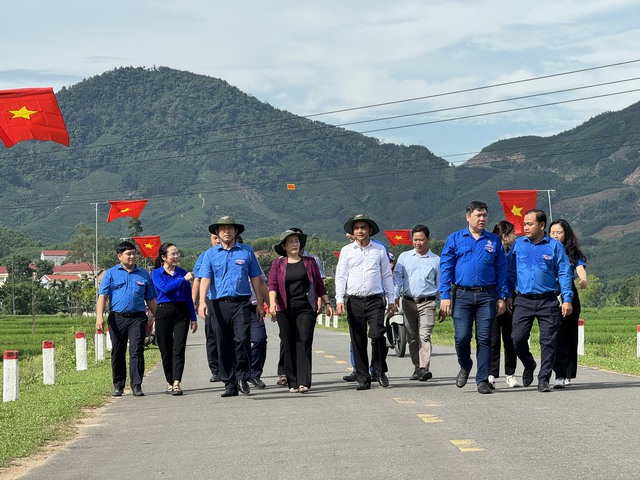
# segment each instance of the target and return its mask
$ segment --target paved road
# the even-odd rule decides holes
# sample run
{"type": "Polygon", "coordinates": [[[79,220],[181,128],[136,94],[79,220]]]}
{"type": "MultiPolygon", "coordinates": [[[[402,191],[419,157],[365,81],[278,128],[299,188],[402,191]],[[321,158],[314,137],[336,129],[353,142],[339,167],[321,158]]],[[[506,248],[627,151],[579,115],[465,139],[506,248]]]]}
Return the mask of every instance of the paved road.
{"type": "Polygon", "coordinates": [[[278,479],[284,478],[331,479],[435,478],[442,479],[489,478],[529,479],[554,477],[595,479],[640,478],[639,446],[640,418],[640,378],[580,367],[576,384],[565,390],[541,395],[533,388],[508,389],[501,378],[494,395],[478,395],[472,378],[463,390],[454,386],[458,365],[452,348],[435,347],[432,368],[435,378],[425,383],[406,380],[412,369],[409,359],[389,355],[390,387],[385,389],[375,384],[370,391],[360,392],[340,379],[348,369],[348,335],[317,328],[314,346],[314,382],[310,395],[290,394],[286,388],[275,385],[278,347],[277,328],[269,323],[268,359],[264,379],[269,388],[253,391],[248,397],[221,398],[222,383],[209,384],[202,329],[189,339],[183,398],[164,395],[164,378],[159,368],[146,377],[143,386],[146,396],[138,399],[128,393],[101,410],[65,448],[21,478],[28,479],[110,479],[129,478],[142,479],[175,478],[182,479],[241,478],[278,479]]]}

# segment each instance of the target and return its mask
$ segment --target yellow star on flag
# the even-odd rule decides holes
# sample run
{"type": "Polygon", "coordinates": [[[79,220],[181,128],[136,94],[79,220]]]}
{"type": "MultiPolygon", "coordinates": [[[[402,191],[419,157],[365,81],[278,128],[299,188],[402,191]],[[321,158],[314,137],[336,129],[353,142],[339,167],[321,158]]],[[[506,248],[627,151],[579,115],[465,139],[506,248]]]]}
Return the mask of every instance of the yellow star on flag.
{"type": "Polygon", "coordinates": [[[150,249],[152,249],[154,245],[151,243],[146,243],[145,246],[145,248],[150,249]]]}
{"type": "Polygon", "coordinates": [[[23,107],[18,110],[10,110],[9,112],[13,114],[13,118],[23,118],[30,119],[30,116],[36,113],[38,113],[38,111],[32,111],[27,109],[26,106],[21,106],[23,107]]]}
{"type": "Polygon", "coordinates": [[[395,239],[398,240],[402,240],[403,238],[403,236],[401,235],[395,235],[395,239]]]}
{"type": "Polygon", "coordinates": [[[125,213],[129,211],[130,211],[130,207],[126,207],[126,208],[120,210],[120,213],[125,213]]]}
{"type": "Polygon", "coordinates": [[[523,207],[518,208],[515,204],[511,210],[511,213],[515,216],[523,217],[521,212],[523,208],[523,207]]]}

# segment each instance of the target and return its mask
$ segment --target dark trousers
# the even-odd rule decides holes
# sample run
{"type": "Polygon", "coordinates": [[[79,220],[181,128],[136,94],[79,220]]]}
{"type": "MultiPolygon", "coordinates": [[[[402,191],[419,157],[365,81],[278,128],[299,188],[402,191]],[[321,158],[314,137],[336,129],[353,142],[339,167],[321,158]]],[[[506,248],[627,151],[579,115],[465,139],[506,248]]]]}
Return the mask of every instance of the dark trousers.
{"type": "Polygon", "coordinates": [[[132,317],[126,316],[122,316],[114,312],[110,312],[108,318],[109,329],[112,345],[111,360],[113,384],[115,388],[123,389],[126,382],[126,359],[127,343],[129,343],[129,363],[130,383],[131,387],[141,385],[144,374],[144,340],[146,335],[147,321],[147,315],[143,312],[137,316],[132,317]]]}
{"type": "Polygon", "coordinates": [[[234,384],[239,381],[243,381],[249,379],[249,364],[251,345],[250,337],[251,305],[249,298],[245,300],[238,297],[239,301],[224,301],[212,300],[213,313],[211,317],[212,328],[214,332],[219,356],[219,370],[220,376],[225,385],[234,384]]]}
{"type": "Polygon", "coordinates": [[[349,296],[346,301],[347,317],[354,356],[354,361],[358,382],[371,382],[367,349],[369,337],[371,339],[372,351],[372,364],[377,372],[384,374],[387,370],[386,357],[387,353],[385,319],[385,301],[383,297],[365,299],[349,296]]]}
{"type": "Polygon", "coordinates": [[[260,320],[256,313],[256,306],[251,306],[250,338],[251,344],[250,378],[260,378],[263,372],[264,365],[266,361],[267,347],[267,335],[264,321],[260,320]]]}
{"type": "Polygon", "coordinates": [[[557,344],[556,359],[554,369],[557,378],[567,378],[571,379],[576,377],[578,360],[577,350],[578,344],[578,323],[581,311],[581,304],[575,284],[573,284],[573,298],[572,305],[573,309],[572,314],[566,317],[562,317],[557,339],[557,344]]]}
{"type": "Polygon", "coordinates": [[[534,319],[537,318],[539,327],[539,339],[541,350],[541,362],[538,379],[549,380],[555,361],[557,335],[561,319],[561,311],[556,297],[552,296],[542,299],[528,299],[518,294],[515,299],[513,308],[512,337],[517,354],[526,369],[534,370],[536,365],[529,348],[528,342],[534,319]]]}
{"type": "Polygon", "coordinates": [[[186,344],[190,323],[190,316],[188,307],[186,302],[177,302],[159,304],[156,312],[155,323],[157,340],[161,355],[163,369],[167,383],[172,384],[176,381],[181,381],[184,369],[186,344]]]}
{"type": "Polygon", "coordinates": [[[206,351],[208,363],[212,375],[216,375],[219,374],[219,368],[218,351],[216,341],[215,333],[212,327],[212,321],[211,317],[213,314],[213,306],[211,300],[207,298],[205,301],[208,312],[207,317],[204,322],[205,326],[206,347],[206,351]]]}
{"type": "Polygon", "coordinates": [[[491,363],[490,374],[497,378],[500,373],[500,363],[501,341],[504,346],[505,375],[514,375],[517,362],[517,357],[512,338],[512,314],[506,310],[505,313],[495,318],[492,329],[491,338],[491,363]]]}
{"type": "Polygon", "coordinates": [[[496,290],[486,291],[472,291],[458,289],[454,290],[452,316],[454,327],[454,335],[455,345],[459,366],[469,372],[474,364],[471,358],[471,340],[475,322],[476,354],[477,363],[476,384],[487,381],[491,364],[491,335],[492,327],[496,314],[496,290]]]}
{"type": "Polygon", "coordinates": [[[285,369],[284,366],[285,359],[284,346],[282,339],[280,340],[279,355],[279,359],[277,369],[277,375],[279,376],[286,375],[285,369]]]}
{"type": "Polygon", "coordinates": [[[312,348],[313,338],[316,321],[316,316],[310,305],[305,305],[300,307],[291,306],[281,312],[277,312],[276,317],[279,327],[281,343],[284,351],[284,369],[290,389],[302,386],[310,387],[312,374],[312,348]]]}

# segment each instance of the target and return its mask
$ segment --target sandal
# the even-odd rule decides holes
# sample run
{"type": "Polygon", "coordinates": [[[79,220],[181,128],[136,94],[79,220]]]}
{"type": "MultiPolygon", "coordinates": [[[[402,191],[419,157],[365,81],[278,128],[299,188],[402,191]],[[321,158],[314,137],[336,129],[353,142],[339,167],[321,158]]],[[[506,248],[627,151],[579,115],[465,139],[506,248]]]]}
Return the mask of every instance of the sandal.
{"type": "Polygon", "coordinates": [[[165,393],[168,394],[172,394],[173,392],[173,386],[171,385],[167,385],[166,390],[165,388],[165,393]]]}
{"type": "Polygon", "coordinates": [[[280,375],[277,381],[277,385],[286,385],[287,383],[287,379],[286,375],[280,375]]]}
{"type": "Polygon", "coordinates": [[[309,387],[302,385],[298,388],[299,393],[306,394],[310,393],[309,392],[309,387]]]}
{"type": "Polygon", "coordinates": [[[180,386],[181,385],[174,385],[172,395],[175,396],[179,396],[183,395],[183,392],[180,386]]]}
{"type": "Polygon", "coordinates": [[[289,388],[289,392],[293,394],[296,393],[300,392],[299,391],[298,389],[294,388],[289,388]]]}

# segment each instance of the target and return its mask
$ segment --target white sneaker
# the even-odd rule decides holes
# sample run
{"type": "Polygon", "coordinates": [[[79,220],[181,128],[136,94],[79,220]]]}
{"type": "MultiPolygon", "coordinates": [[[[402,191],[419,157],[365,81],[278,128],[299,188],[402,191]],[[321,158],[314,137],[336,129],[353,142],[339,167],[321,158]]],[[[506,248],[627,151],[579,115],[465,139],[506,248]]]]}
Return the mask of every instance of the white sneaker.
{"type": "Polygon", "coordinates": [[[522,386],[518,382],[515,376],[516,375],[507,375],[506,378],[506,382],[509,387],[514,388],[522,386]]]}
{"type": "Polygon", "coordinates": [[[571,385],[571,382],[569,378],[565,378],[567,379],[564,379],[564,385],[567,386],[571,385]]]}
{"type": "Polygon", "coordinates": [[[565,379],[563,378],[556,378],[553,388],[556,389],[563,389],[565,386],[565,379]]]}
{"type": "Polygon", "coordinates": [[[489,375],[488,377],[488,381],[489,385],[493,388],[495,387],[495,377],[493,375],[489,375]]]}

